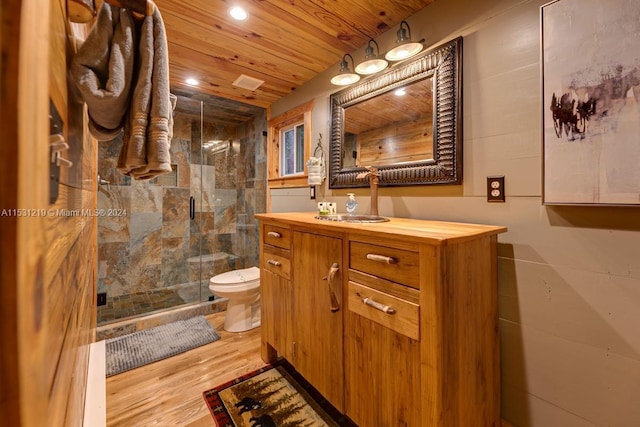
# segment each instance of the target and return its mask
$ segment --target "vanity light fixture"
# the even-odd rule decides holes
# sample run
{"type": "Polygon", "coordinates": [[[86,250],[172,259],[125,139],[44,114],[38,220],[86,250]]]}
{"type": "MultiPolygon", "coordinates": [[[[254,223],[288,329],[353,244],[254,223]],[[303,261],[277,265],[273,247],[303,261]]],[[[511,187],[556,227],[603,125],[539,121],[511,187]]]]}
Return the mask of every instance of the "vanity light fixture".
{"type": "Polygon", "coordinates": [[[379,51],[379,47],[377,43],[374,39],[370,39],[365,50],[365,60],[356,66],[355,70],[358,74],[367,75],[376,73],[384,69],[388,66],[388,62],[383,58],[380,57],[379,51]],[[375,54],[373,48],[372,43],[375,44],[376,50],[375,54]]]}
{"type": "Polygon", "coordinates": [[[331,79],[331,83],[335,85],[348,85],[356,82],[360,80],[360,76],[352,71],[349,67],[347,60],[347,57],[351,58],[352,66],[354,65],[353,57],[347,53],[343,57],[340,63],[340,72],[331,79]]]}
{"type": "Polygon", "coordinates": [[[411,31],[408,23],[404,20],[400,22],[400,27],[397,34],[396,46],[386,53],[385,58],[390,61],[398,61],[406,59],[419,53],[423,48],[422,42],[411,42],[411,31]],[[406,26],[406,29],[402,26],[406,26]]]}

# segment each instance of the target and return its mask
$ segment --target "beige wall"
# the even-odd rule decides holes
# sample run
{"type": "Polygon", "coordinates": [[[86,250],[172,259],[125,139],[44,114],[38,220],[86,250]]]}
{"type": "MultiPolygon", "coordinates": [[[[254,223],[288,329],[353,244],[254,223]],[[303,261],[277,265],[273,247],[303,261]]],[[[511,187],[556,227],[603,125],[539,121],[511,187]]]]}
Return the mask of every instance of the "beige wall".
{"type": "MultiPolygon", "coordinates": [[[[607,207],[546,207],[541,205],[541,115],[539,7],[546,1],[485,0],[439,0],[408,19],[415,39],[425,37],[430,47],[463,35],[464,182],[462,186],[381,188],[379,210],[382,215],[507,225],[510,232],[499,236],[499,282],[502,350],[503,418],[519,426],[633,426],[640,417],[640,408],[636,403],[640,390],[640,214],[639,208],[607,207]],[[486,203],[486,175],[506,175],[506,204],[486,203]]],[[[338,89],[329,84],[330,75],[337,70],[337,65],[271,107],[273,117],[315,97],[313,120],[313,145],[321,132],[327,154],[330,131],[328,95],[338,89]]],[[[312,210],[316,201],[309,201],[309,188],[272,190],[272,211],[312,210]]],[[[318,200],[338,201],[343,212],[347,190],[328,190],[326,186],[318,190],[318,200]]],[[[367,191],[355,190],[362,212],[368,211],[367,191]]],[[[383,51],[391,45],[395,30],[377,39],[383,51]]]]}

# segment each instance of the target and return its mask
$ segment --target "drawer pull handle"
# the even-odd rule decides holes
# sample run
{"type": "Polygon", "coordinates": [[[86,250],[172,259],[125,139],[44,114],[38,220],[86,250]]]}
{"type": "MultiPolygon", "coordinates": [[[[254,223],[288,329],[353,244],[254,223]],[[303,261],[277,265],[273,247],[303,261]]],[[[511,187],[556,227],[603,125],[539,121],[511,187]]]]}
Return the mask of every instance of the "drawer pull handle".
{"type": "Polygon", "coordinates": [[[269,264],[277,267],[281,266],[281,262],[280,262],[276,260],[270,259],[266,261],[269,264]]]}
{"type": "Polygon", "coordinates": [[[271,231],[266,234],[270,237],[276,238],[280,238],[283,236],[279,233],[274,231],[271,231]]]}
{"type": "Polygon", "coordinates": [[[367,260],[369,260],[386,263],[387,264],[395,264],[397,263],[397,259],[392,257],[370,253],[366,254],[366,256],[367,260]]]}
{"type": "Polygon", "coordinates": [[[387,305],[377,302],[372,299],[367,297],[363,297],[358,293],[356,294],[362,299],[363,303],[376,309],[388,314],[392,315],[396,313],[395,309],[387,305]]]}
{"type": "Polygon", "coordinates": [[[338,263],[333,263],[327,275],[328,276],[323,277],[323,280],[327,280],[330,299],[330,308],[331,312],[337,312],[340,308],[336,295],[333,288],[333,282],[336,274],[339,270],[338,263]]]}

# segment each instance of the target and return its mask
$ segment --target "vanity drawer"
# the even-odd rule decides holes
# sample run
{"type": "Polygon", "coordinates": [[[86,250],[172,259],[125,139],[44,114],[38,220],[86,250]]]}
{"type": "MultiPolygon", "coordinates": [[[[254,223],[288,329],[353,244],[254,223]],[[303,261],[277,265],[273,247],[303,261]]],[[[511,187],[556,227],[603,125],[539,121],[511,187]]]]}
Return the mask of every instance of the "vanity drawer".
{"type": "Polygon", "coordinates": [[[353,312],[370,320],[393,330],[398,333],[418,341],[420,337],[419,328],[419,305],[397,297],[351,281],[349,281],[348,288],[348,305],[349,311],[353,312]]]}
{"type": "Polygon", "coordinates": [[[354,241],[350,241],[350,268],[357,270],[414,288],[419,289],[419,256],[418,252],[409,250],[354,241]]]}
{"type": "Polygon", "coordinates": [[[262,236],[264,244],[270,245],[286,249],[289,249],[291,244],[291,233],[289,228],[281,227],[268,224],[265,224],[263,230],[263,236],[262,236]]]}
{"type": "Polygon", "coordinates": [[[261,268],[271,272],[280,276],[286,279],[290,280],[291,272],[291,265],[290,260],[288,255],[281,254],[275,253],[277,251],[268,251],[266,247],[265,247],[263,259],[261,261],[261,268]]]}

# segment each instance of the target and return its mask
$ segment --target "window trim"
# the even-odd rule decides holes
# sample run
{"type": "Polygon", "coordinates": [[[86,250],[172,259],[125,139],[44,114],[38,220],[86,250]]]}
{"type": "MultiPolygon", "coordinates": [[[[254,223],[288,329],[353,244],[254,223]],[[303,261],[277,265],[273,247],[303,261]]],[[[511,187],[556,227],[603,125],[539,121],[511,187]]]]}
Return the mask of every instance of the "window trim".
{"type": "Polygon", "coordinates": [[[304,145],[304,135],[302,141],[298,136],[298,131],[300,127],[304,133],[304,122],[300,121],[287,126],[282,127],[279,131],[280,141],[282,141],[284,134],[291,132],[293,136],[293,148],[294,166],[293,164],[294,171],[290,173],[283,175],[283,169],[282,165],[285,161],[284,152],[281,145],[279,156],[281,166],[280,171],[280,176],[283,177],[298,176],[304,173],[304,158],[301,159],[301,163],[298,163],[298,160],[300,144],[302,144],[303,157],[306,151],[304,145]],[[301,167],[301,170],[296,170],[301,167]]]}
{"type": "Polygon", "coordinates": [[[269,120],[268,125],[268,147],[267,154],[268,174],[267,179],[269,188],[302,187],[308,186],[308,169],[306,164],[306,160],[311,154],[311,139],[312,127],[311,118],[314,101],[312,100],[269,120]],[[285,176],[280,176],[280,133],[282,129],[301,123],[304,125],[304,171],[300,174],[285,176]]]}

